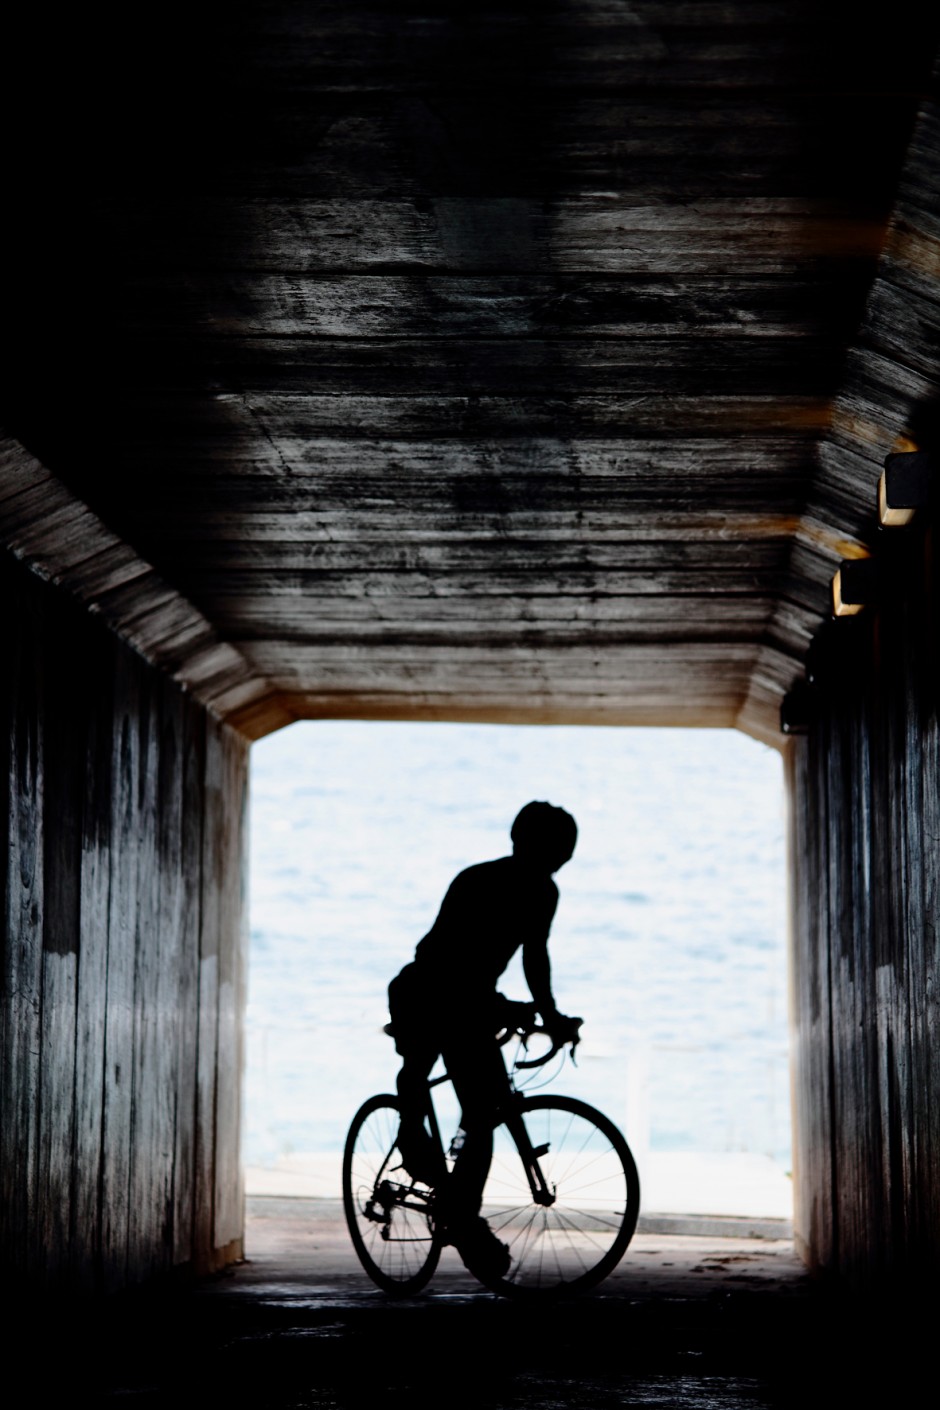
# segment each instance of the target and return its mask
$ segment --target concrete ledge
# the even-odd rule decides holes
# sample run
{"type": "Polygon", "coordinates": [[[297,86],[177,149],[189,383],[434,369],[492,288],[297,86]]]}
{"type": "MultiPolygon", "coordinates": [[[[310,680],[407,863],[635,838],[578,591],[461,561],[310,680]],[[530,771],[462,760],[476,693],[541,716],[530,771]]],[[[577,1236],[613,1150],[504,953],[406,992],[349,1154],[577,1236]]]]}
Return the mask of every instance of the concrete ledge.
{"type": "Polygon", "coordinates": [[[640,1214],[636,1232],[643,1234],[678,1235],[712,1238],[739,1238],[763,1240],[790,1240],[793,1236],[792,1221],[780,1218],[751,1218],[743,1216],[661,1213],[640,1214]]]}

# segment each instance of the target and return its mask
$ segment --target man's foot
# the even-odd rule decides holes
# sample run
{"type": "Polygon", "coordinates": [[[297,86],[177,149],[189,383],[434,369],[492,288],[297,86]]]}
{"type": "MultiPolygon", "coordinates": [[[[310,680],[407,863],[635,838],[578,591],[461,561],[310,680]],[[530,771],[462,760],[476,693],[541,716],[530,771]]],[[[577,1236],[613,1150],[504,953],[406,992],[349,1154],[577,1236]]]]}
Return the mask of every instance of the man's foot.
{"type": "Polygon", "coordinates": [[[484,1282],[504,1277],[509,1271],[512,1261],[509,1247],[494,1234],[484,1218],[478,1217],[465,1223],[449,1226],[450,1240],[456,1247],[466,1268],[484,1282]]]}
{"type": "Polygon", "coordinates": [[[439,1155],[431,1137],[423,1127],[408,1130],[403,1127],[399,1131],[397,1146],[403,1165],[412,1180],[434,1187],[438,1180],[439,1155]]]}

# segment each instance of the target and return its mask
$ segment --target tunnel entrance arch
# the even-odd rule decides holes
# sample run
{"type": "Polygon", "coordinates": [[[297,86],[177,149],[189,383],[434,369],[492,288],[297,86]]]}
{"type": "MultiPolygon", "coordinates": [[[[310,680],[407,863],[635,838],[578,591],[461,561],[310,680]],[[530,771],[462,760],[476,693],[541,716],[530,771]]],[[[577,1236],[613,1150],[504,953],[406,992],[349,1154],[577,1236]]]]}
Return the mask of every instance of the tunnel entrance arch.
{"type": "MultiPolygon", "coordinates": [[[[558,875],[562,896],[551,945],[558,1002],[589,1018],[578,1069],[565,1073],[564,1086],[612,1113],[627,1131],[647,1175],[648,1208],[705,1214],[789,1216],[789,1139],[782,780],[777,754],[735,732],[325,721],[298,725],[254,747],[252,822],[252,960],[247,1023],[246,1157],[249,1192],[338,1194],[337,1159],[350,1113],[368,1092],[391,1084],[398,1061],[382,1032],[388,980],[411,956],[452,876],[465,865],[508,851],[507,823],[528,796],[551,796],[577,815],[581,837],[574,861],[558,875]]],[[[516,961],[502,987],[521,997],[528,992],[516,961]]]]}

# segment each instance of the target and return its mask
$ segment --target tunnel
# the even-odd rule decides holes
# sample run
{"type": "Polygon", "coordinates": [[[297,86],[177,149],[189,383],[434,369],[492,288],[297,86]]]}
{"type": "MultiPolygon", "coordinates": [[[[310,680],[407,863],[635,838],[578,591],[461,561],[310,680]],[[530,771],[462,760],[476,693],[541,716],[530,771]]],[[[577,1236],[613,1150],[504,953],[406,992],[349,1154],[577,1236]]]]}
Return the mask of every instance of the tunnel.
{"type": "Polygon", "coordinates": [[[301,718],[735,727],[782,751],[789,793],[795,1244],[808,1269],[844,1289],[916,1286],[940,1272],[940,1071],[937,910],[940,881],[940,594],[935,553],[940,391],[940,156],[933,12],[904,0],[844,17],[838,6],[548,0],[477,9],[444,0],[167,7],[152,15],[11,16],[2,413],[3,751],[2,1263],[8,1278],[40,1295],[91,1296],[217,1272],[243,1257],[239,1131],[246,969],[245,853],[251,742],[301,718]]]}

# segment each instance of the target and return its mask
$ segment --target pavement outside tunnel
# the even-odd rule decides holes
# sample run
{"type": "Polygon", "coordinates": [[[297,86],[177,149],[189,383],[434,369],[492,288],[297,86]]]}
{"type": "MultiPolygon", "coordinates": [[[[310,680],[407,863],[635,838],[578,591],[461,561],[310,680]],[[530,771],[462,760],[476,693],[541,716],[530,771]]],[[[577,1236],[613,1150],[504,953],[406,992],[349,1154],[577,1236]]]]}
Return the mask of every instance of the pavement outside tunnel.
{"type": "MultiPolygon", "coordinates": [[[[236,1286],[257,1295],[277,1295],[276,1288],[283,1288],[288,1295],[358,1300],[380,1296],[361,1269],[351,1245],[339,1199],[322,1199],[249,1197],[246,1230],[246,1263],[238,1272],[236,1286]]],[[[714,1227],[720,1220],[701,1221],[711,1231],[706,1235],[664,1229],[635,1235],[621,1263],[602,1285],[603,1295],[641,1296],[656,1292],[666,1296],[699,1297],[750,1284],[789,1295],[801,1290],[808,1277],[788,1238],[716,1236],[714,1227]]],[[[464,1268],[454,1248],[444,1248],[427,1297],[490,1297],[464,1268]]],[[[674,1218],[674,1224],[693,1230],[699,1221],[674,1218]]],[[[731,1221],[738,1228],[747,1228],[746,1221],[731,1221]]],[[[773,1221],[763,1221],[763,1228],[773,1229],[773,1221]]]]}

